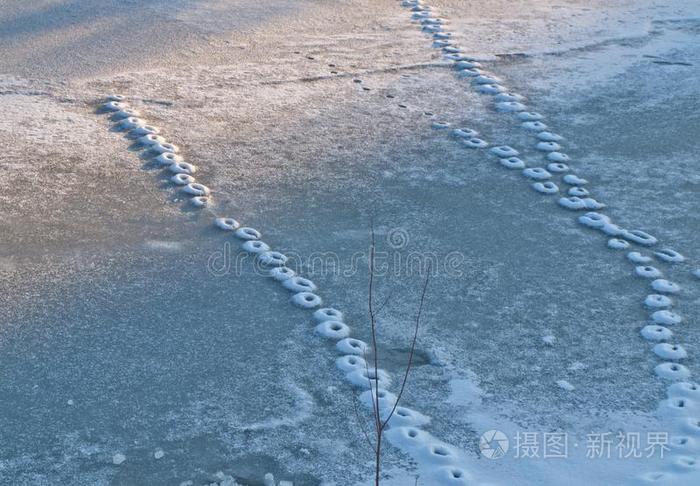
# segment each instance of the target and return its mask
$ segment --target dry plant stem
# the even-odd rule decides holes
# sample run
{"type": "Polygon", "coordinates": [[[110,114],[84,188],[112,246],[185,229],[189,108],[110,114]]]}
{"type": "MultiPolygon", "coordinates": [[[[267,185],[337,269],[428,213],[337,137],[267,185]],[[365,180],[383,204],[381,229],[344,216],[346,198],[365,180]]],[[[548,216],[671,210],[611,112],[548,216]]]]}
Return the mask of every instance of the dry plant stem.
{"type": "Polygon", "coordinates": [[[376,332],[376,319],[373,306],[373,290],[374,278],[375,256],[375,234],[373,224],[371,225],[371,244],[370,249],[369,274],[368,307],[370,318],[374,363],[374,378],[375,385],[374,390],[370,382],[370,392],[373,399],[376,438],[375,459],[375,486],[379,486],[381,449],[382,432],[378,390],[379,387],[378,358],[376,332]]]}
{"type": "Polygon", "coordinates": [[[427,268],[427,273],[424,282],[421,295],[420,302],[416,318],[413,337],[409,354],[408,360],[403,379],[399,392],[392,408],[386,419],[382,424],[382,429],[384,429],[395,412],[406,386],[409,373],[412,365],[421,317],[424,306],[426,293],[429,282],[431,269],[429,264],[427,268]]]}
{"type": "Polygon", "coordinates": [[[374,444],[372,442],[366,429],[362,422],[358,409],[357,404],[357,396],[355,392],[353,392],[353,407],[356,420],[368,444],[372,451],[376,453],[374,444]]]}
{"type": "MultiPolygon", "coordinates": [[[[380,486],[381,458],[381,452],[383,432],[396,410],[406,388],[409,373],[412,366],[420,323],[425,303],[425,299],[430,278],[431,269],[429,265],[423,285],[418,309],[415,322],[414,331],[407,363],[399,393],[386,419],[382,419],[380,412],[379,399],[379,369],[377,345],[376,311],[374,305],[375,242],[375,231],[372,223],[371,230],[371,239],[369,263],[369,274],[368,307],[370,319],[373,356],[374,376],[370,375],[367,350],[363,350],[363,355],[365,359],[365,366],[372,403],[376,441],[373,445],[369,435],[362,425],[357,408],[355,396],[353,402],[356,416],[366,440],[375,454],[375,486],[380,486]]],[[[388,298],[383,302],[379,309],[383,309],[391,297],[391,292],[388,298]]]]}

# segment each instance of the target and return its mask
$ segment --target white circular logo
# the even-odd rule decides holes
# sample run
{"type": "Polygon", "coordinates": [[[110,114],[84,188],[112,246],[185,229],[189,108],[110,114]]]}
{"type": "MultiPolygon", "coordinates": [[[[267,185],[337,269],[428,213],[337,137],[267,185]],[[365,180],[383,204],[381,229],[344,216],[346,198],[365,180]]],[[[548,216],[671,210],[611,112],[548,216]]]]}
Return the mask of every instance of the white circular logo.
{"type": "Polygon", "coordinates": [[[509,448],[509,441],[507,437],[503,432],[496,430],[489,430],[480,437],[479,448],[484,457],[495,460],[505,456],[509,448]]]}

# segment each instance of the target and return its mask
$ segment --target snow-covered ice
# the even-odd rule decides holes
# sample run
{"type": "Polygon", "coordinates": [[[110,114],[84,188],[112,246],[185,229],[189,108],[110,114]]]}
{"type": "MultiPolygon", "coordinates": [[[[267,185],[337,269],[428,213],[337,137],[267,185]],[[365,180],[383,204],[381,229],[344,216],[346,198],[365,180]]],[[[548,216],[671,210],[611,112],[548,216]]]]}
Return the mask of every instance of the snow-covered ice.
{"type": "MultiPolygon", "coordinates": [[[[0,483],[49,484],[370,484],[371,457],[352,410],[352,383],[334,365],[339,356],[373,357],[366,309],[368,221],[377,224],[378,248],[389,270],[378,282],[380,297],[389,298],[379,320],[379,366],[395,380],[381,380],[388,398],[396,395],[406,360],[421,256],[438,265],[405,396],[387,434],[384,485],[517,484],[522,485],[654,484],[696,486],[699,434],[693,380],[699,364],[698,235],[696,151],[697,3],[645,1],[340,2],[258,1],[16,2],[0,10],[0,146],[2,149],[3,251],[0,256],[0,483]],[[666,458],[587,460],[587,434],[606,431],[671,432],[666,458]],[[569,433],[570,457],[565,460],[515,458],[517,432],[569,433]],[[481,434],[500,429],[510,440],[509,454],[499,460],[487,460],[479,450],[481,434]],[[558,195],[608,203],[600,213],[574,213],[557,208],[558,195]],[[265,243],[285,253],[246,254],[232,237],[265,243]],[[216,196],[186,197],[173,183],[206,185],[216,196]],[[491,141],[521,153],[497,161],[483,150],[491,141]],[[294,277],[314,280],[312,295],[278,284],[294,277]],[[527,166],[547,173],[542,182],[518,177],[527,166]],[[614,237],[624,252],[605,251],[605,242],[614,237]],[[171,183],[168,166],[188,169],[171,183]],[[317,314],[321,305],[342,309],[342,314],[317,314]],[[408,237],[383,240],[396,227],[408,237]],[[464,131],[431,130],[435,122],[464,131]],[[412,273],[392,273],[402,262],[412,273]],[[207,209],[190,207],[204,197],[207,209]]],[[[366,369],[351,377],[368,393],[366,369]]]]}

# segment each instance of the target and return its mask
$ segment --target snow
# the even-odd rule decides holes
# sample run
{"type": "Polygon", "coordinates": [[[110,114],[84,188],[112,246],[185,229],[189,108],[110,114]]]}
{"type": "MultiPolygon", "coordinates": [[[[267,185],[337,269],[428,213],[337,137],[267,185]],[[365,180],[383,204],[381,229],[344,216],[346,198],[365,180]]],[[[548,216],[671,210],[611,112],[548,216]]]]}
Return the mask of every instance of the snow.
{"type": "Polygon", "coordinates": [[[684,348],[680,345],[673,344],[667,343],[661,343],[654,346],[653,350],[660,358],[668,360],[678,360],[687,358],[687,353],[684,348]]]}
{"type": "Polygon", "coordinates": [[[689,378],[691,374],[688,368],[681,364],[675,363],[671,363],[665,362],[657,365],[655,369],[656,373],[660,378],[674,381],[685,380],[689,378]]]}
{"type": "Polygon", "coordinates": [[[575,390],[575,388],[572,384],[565,380],[558,380],[556,383],[560,388],[566,391],[571,391],[575,390]]]}
{"type": "MultiPolygon", "coordinates": [[[[158,164],[168,166],[176,162],[180,162],[183,160],[181,156],[168,152],[161,154],[154,159],[158,164]]],[[[152,139],[146,139],[150,141],[152,139]]],[[[148,135],[145,136],[148,137],[148,135]]]]}
{"type": "Polygon", "coordinates": [[[473,138],[466,139],[462,141],[463,146],[469,148],[484,148],[488,146],[488,142],[484,140],[477,137],[471,137],[473,138]]]}
{"type": "Polygon", "coordinates": [[[199,208],[209,206],[211,203],[211,198],[207,196],[193,196],[190,201],[192,205],[199,208]]]}
{"type": "Polygon", "coordinates": [[[517,157],[509,157],[507,158],[501,158],[500,163],[505,167],[509,169],[515,170],[524,169],[525,167],[525,162],[521,159],[517,157]]]}
{"type": "MultiPolygon", "coordinates": [[[[588,181],[574,174],[568,174],[563,177],[564,182],[571,185],[578,186],[584,185],[588,183],[588,181]]],[[[547,155],[551,161],[551,156],[557,152],[553,152],[547,155]]],[[[564,160],[569,160],[569,158],[565,156],[564,160]]],[[[564,154],[559,154],[562,155],[564,154]]]]}
{"type": "Polygon", "coordinates": [[[269,274],[272,278],[278,281],[283,281],[293,277],[297,274],[292,270],[286,267],[281,266],[279,267],[270,269],[269,274]]]}
{"type": "Polygon", "coordinates": [[[196,196],[207,196],[211,193],[210,189],[202,184],[194,182],[190,182],[184,186],[183,191],[189,194],[196,196]]]}
{"type": "MultiPolygon", "coordinates": [[[[239,250],[223,250],[231,235],[211,229],[214,211],[263,228],[268,244],[288,255],[334,254],[332,262],[347,262],[366,251],[368,219],[408,231],[408,251],[443,256],[446,269],[432,280],[428,315],[419,340],[419,356],[441,356],[415,364],[404,404],[428,421],[391,424],[396,446],[386,448],[386,484],[449,484],[557,484],[566,476],[574,484],[640,484],[639,474],[665,475],[667,484],[695,484],[696,426],[687,415],[654,414],[664,395],[661,377],[676,380],[698,367],[698,329],[677,321],[673,334],[639,304],[649,287],[620,253],[604,251],[605,236],[576,224],[576,218],[478,150],[471,151],[430,126],[436,119],[457,127],[466,125],[521,152],[524,166],[563,161],[580,176],[549,171],[554,182],[589,186],[606,207],[607,224],[587,215],[581,221],[638,249],[632,226],[648,228],[659,241],[684,252],[655,252],[663,276],[683,288],[673,312],[689,324],[698,318],[697,286],[685,261],[697,267],[694,153],[693,139],[697,41],[692,4],[645,2],[532,2],[523,6],[505,2],[439,2],[445,32],[482,64],[474,77],[498,75],[494,99],[479,94],[452,69],[398,2],[242,2],[211,1],[135,4],[48,2],[13,6],[2,13],[7,48],[2,60],[3,197],[8,251],[0,259],[6,289],[2,298],[3,433],[10,439],[0,449],[0,479],[13,484],[259,483],[265,470],[302,484],[366,484],[371,468],[351,411],[349,387],[333,364],[344,341],[314,339],[312,311],[291,306],[274,278],[262,278],[239,250]],[[565,430],[582,445],[590,430],[679,431],[691,437],[668,460],[590,461],[579,451],[566,461],[486,460],[475,453],[482,432],[502,428],[512,437],[522,430],[565,430]],[[128,138],[111,131],[110,117],[93,113],[107,92],[116,92],[162,136],[156,143],[176,142],[183,157],[161,154],[163,165],[194,160],[204,182],[217,192],[216,206],[203,212],[190,209],[128,138]],[[565,152],[536,153],[538,134],[531,120],[493,110],[495,98],[515,89],[566,142],[565,152]],[[683,365],[660,363],[643,337],[664,335],[663,352],[685,349],[683,365]],[[206,271],[211,255],[221,255],[229,270],[221,277],[206,271]],[[427,434],[418,448],[398,432],[412,427],[427,434]],[[156,445],[168,448],[167,471],[151,459],[156,445]],[[153,241],[179,242],[171,252],[144,251],[153,241]],[[108,464],[115,449],[130,459],[118,469],[108,464]],[[547,332],[557,336],[556,346],[541,345],[547,332]],[[575,383],[574,394],[554,385],[575,383]]],[[[380,327],[381,366],[400,377],[418,278],[381,278],[382,292],[396,287],[380,327]]],[[[339,308],[359,338],[367,339],[366,270],[316,272],[312,264],[293,267],[319,285],[318,297],[339,308]]],[[[257,241],[261,234],[248,230],[236,236],[257,241]]],[[[651,263],[638,252],[637,265],[651,263]]]]}
{"type": "Polygon", "coordinates": [[[174,184],[182,186],[187,186],[195,183],[195,178],[188,174],[180,173],[174,176],[170,179],[174,184]]]}
{"type": "Polygon", "coordinates": [[[558,152],[562,147],[558,143],[551,141],[541,141],[536,144],[536,149],[545,152],[558,152]]]}
{"type": "MultiPolygon", "coordinates": [[[[249,240],[244,242],[241,246],[243,250],[249,253],[258,254],[262,254],[270,251],[270,246],[264,242],[260,240],[249,240]]],[[[308,288],[299,286],[297,287],[286,287],[289,289],[295,291],[305,290],[308,288]]],[[[309,290],[314,290],[314,288],[309,288],[309,290]]],[[[295,278],[300,278],[298,277],[292,277],[295,278]]]]}
{"type": "Polygon", "coordinates": [[[643,255],[642,253],[636,251],[632,251],[627,254],[627,257],[631,262],[636,263],[649,263],[653,261],[651,257],[643,255]]]}
{"type": "Polygon", "coordinates": [[[545,345],[550,346],[554,346],[554,345],[556,342],[556,337],[550,334],[550,335],[543,336],[542,341],[545,345]]]}
{"type": "MultiPolygon", "coordinates": [[[[552,173],[560,173],[567,172],[569,169],[568,165],[561,163],[551,163],[547,165],[547,170],[552,173]]],[[[582,188],[571,188],[569,191],[570,195],[574,196],[579,195],[587,195],[587,191],[582,188]],[[583,194],[571,194],[572,189],[577,189],[586,193],[583,194]]]]}
{"type": "Polygon", "coordinates": [[[234,232],[235,236],[241,239],[246,240],[257,240],[262,237],[261,233],[257,230],[253,228],[245,227],[240,227],[234,232]]]}
{"type": "Polygon", "coordinates": [[[469,139],[477,137],[479,134],[477,131],[470,128],[464,127],[460,127],[462,128],[457,128],[452,131],[452,135],[456,137],[469,139]]]}
{"type": "Polygon", "coordinates": [[[112,463],[115,465],[120,465],[126,461],[126,456],[121,453],[117,453],[113,455],[112,459],[112,463]]]}
{"type": "Polygon", "coordinates": [[[343,316],[342,312],[336,309],[332,308],[323,308],[318,310],[313,313],[313,318],[318,322],[323,322],[329,320],[336,320],[341,321],[343,320],[343,316]]]}
{"type": "Polygon", "coordinates": [[[635,273],[639,276],[645,278],[657,278],[662,275],[661,271],[654,267],[649,265],[640,266],[635,266],[635,273]]]}
{"type": "Polygon", "coordinates": [[[669,281],[665,279],[656,279],[651,282],[652,289],[658,292],[676,294],[680,292],[681,290],[680,286],[674,282],[669,281]]]}
{"type": "Polygon", "coordinates": [[[288,257],[282,253],[277,251],[265,251],[258,254],[258,259],[263,265],[272,266],[282,266],[286,264],[288,260],[288,257]]]}
{"type": "Polygon", "coordinates": [[[236,220],[232,218],[219,217],[215,219],[215,225],[221,229],[225,231],[234,231],[239,228],[240,224],[236,220]]]}
{"type": "MultiPolygon", "coordinates": [[[[663,308],[672,306],[673,302],[671,298],[664,295],[658,294],[651,294],[646,297],[644,301],[645,305],[651,308],[663,308]]],[[[623,241],[622,239],[617,241],[623,241]]]]}
{"type": "Polygon", "coordinates": [[[493,147],[489,151],[498,157],[502,158],[506,158],[515,157],[519,155],[518,151],[506,145],[501,146],[493,147]]]}
{"type": "Polygon", "coordinates": [[[186,162],[179,161],[175,162],[167,167],[168,170],[173,173],[182,173],[191,175],[195,173],[197,169],[193,164],[186,163],[186,162]]]}
{"type": "Polygon", "coordinates": [[[559,188],[554,182],[548,181],[543,182],[536,182],[532,184],[532,188],[541,193],[550,195],[555,194],[559,192],[559,188]]]}
{"type": "Polygon", "coordinates": [[[546,180],[552,177],[552,176],[548,171],[543,168],[539,167],[533,167],[524,169],[522,173],[525,177],[536,180],[546,180]]]}
{"type": "Polygon", "coordinates": [[[657,325],[646,325],[641,331],[642,336],[646,339],[650,341],[662,341],[671,339],[673,334],[671,330],[663,326],[657,325]]]}
{"type": "Polygon", "coordinates": [[[350,329],[346,323],[338,321],[324,321],[316,327],[316,332],[322,336],[329,339],[334,339],[339,340],[347,338],[350,334],[350,329]]]}
{"type": "Polygon", "coordinates": [[[677,251],[672,249],[667,248],[659,251],[655,251],[654,254],[659,260],[669,263],[679,263],[684,261],[685,257],[677,251]]]}
{"type": "MultiPolygon", "coordinates": [[[[520,125],[525,130],[533,132],[539,132],[547,129],[548,127],[546,124],[540,121],[526,121],[520,125]]],[[[527,117],[531,118],[539,116],[536,112],[535,114],[529,113],[527,117]]]]}
{"type": "Polygon", "coordinates": [[[497,111],[505,113],[510,113],[522,111],[526,109],[525,105],[516,101],[503,101],[495,103],[495,107],[497,111]]]}
{"type": "MultiPolygon", "coordinates": [[[[321,297],[311,292],[303,291],[294,294],[291,298],[291,302],[301,308],[310,309],[317,307],[323,304],[321,297]]],[[[348,334],[344,324],[340,328],[336,325],[324,325],[324,323],[316,327],[317,332],[329,338],[339,337],[337,338],[347,337],[348,334]]],[[[292,279],[296,277],[291,278],[283,281],[283,284],[292,279]]]]}
{"type": "MultiPolygon", "coordinates": [[[[354,354],[364,356],[369,350],[369,345],[363,341],[353,338],[344,338],[337,342],[336,345],[337,349],[341,352],[344,353],[354,354]]],[[[326,320],[321,322],[327,322],[326,320]]]]}
{"type": "Polygon", "coordinates": [[[683,319],[679,314],[672,312],[668,310],[660,310],[652,313],[651,317],[654,322],[661,325],[676,325],[681,323],[683,319]]]}

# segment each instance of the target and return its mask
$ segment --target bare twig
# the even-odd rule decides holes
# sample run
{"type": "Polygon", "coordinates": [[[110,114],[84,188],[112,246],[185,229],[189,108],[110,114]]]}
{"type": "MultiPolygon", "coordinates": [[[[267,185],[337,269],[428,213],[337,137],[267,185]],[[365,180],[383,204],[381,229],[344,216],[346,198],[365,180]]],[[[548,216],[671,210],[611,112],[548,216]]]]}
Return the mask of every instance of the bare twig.
{"type": "Polygon", "coordinates": [[[394,289],[390,289],[389,293],[385,299],[382,303],[377,309],[376,313],[378,314],[381,312],[391,299],[393,297],[394,289]]]}
{"type": "Polygon", "coordinates": [[[359,426],[370,448],[376,453],[376,449],[374,445],[370,440],[369,435],[364,426],[359,413],[357,405],[357,396],[355,392],[353,392],[353,401],[352,399],[353,405],[354,413],[359,426]]]}
{"type": "Polygon", "coordinates": [[[371,234],[371,240],[369,266],[368,307],[370,318],[374,364],[374,378],[375,386],[373,391],[370,381],[370,392],[373,399],[374,416],[376,437],[375,458],[375,486],[379,486],[381,449],[382,429],[381,418],[379,404],[379,374],[376,329],[376,319],[373,306],[373,302],[375,261],[375,234],[373,220],[371,220],[370,230],[371,234]]]}
{"type": "MultiPolygon", "coordinates": [[[[385,419],[381,416],[379,392],[379,360],[377,346],[377,315],[387,304],[393,295],[392,290],[379,307],[375,309],[374,296],[375,258],[376,245],[373,221],[370,220],[370,229],[371,239],[369,261],[368,303],[371,332],[371,347],[373,363],[373,371],[370,371],[369,356],[367,348],[363,350],[365,365],[365,371],[368,382],[373,415],[376,438],[374,444],[363,426],[357,407],[357,397],[354,397],[353,404],[356,417],[367,442],[375,455],[375,486],[380,486],[381,460],[381,453],[383,434],[395,412],[406,388],[409,374],[413,364],[419,329],[431,273],[430,263],[423,285],[414,328],[408,359],[400,389],[391,409],[385,419]]],[[[418,482],[418,477],[416,477],[416,486],[418,482]]]]}
{"type": "Polygon", "coordinates": [[[427,270],[426,277],[423,286],[415,323],[414,332],[409,354],[408,360],[403,379],[398,395],[390,412],[382,425],[382,429],[386,426],[393,415],[405,390],[409,373],[412,365],[421,317],[424,306],[425,299],[430,277],[431,269],[429,263],[427,270]]]}

